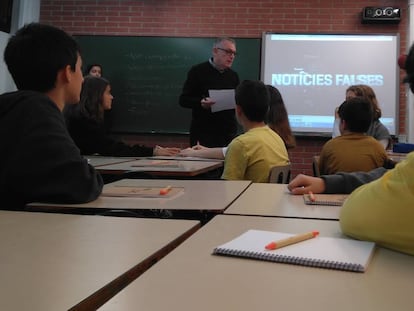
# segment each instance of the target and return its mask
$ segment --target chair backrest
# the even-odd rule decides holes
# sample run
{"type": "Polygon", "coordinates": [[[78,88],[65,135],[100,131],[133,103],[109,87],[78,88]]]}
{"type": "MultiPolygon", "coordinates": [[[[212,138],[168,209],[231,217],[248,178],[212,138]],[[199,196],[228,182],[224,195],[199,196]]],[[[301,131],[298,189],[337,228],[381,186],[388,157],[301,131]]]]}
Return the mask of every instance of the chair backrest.
{"type": "Polygon", "coordinates": [[[291,166],[292,165],[289,164],[282,166],[273,166],[270,170],[268,182],[271,183],[288,184],[290,180],[290,172],[291,166]]]}
{"type": "Polygon", "coordinates": [[[317,155],[316,155],[315,156],[314,155],[312,159],[312,163],[313,175],[316,177],[320,177],[319,162],[319,158],[321,158],[317,155]]]}

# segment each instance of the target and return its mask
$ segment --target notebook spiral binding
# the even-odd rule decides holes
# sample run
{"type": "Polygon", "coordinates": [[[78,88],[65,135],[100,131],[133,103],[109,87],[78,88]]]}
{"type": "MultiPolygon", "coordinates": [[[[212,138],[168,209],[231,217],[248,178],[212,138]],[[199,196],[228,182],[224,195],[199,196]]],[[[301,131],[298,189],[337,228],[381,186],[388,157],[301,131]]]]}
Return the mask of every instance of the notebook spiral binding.
{"type": "Polygon", "coordinates": [[[259,252],[245,251],[226,249],[220,248],[222,249],[214,248],[214,254],[219,255],[224,255],[244,258],[250,258],[281,263],[300,265],[304,266],[317,267],[327,269],[334,269],[347,271],[362,272],[364,271],[364,267],[362,265],[349,263],[343,263],[335,261],[313,259],[307,258],[302,258],[291,256],[280,255],[272,253],[263,254],[259,252]]]}

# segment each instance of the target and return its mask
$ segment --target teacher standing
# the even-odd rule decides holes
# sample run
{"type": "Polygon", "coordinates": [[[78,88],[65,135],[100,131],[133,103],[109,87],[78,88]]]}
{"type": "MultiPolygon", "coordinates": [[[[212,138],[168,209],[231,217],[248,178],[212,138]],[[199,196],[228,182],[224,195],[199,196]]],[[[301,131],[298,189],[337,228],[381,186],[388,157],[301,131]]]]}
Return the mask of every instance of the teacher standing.
{"type": "Polygon", "coordinates": [[[193,66],[189,71],[180,96],[179,101],[180,106],[192,109],[192,119],[190,129],[190,146],[200,144],[207,147],[220,147],[227,146],[237,134],[237,123],[234,109],[225,110],[217,112],[212,112],[210,107],[216,103],[209,96],[209,90],[235,89],[240,82],[238,74],[231,69],[236,53],[236,44],[234,40],[230,38],[217,38],[212,49],[212,57],[207,61],[193,66]]]}

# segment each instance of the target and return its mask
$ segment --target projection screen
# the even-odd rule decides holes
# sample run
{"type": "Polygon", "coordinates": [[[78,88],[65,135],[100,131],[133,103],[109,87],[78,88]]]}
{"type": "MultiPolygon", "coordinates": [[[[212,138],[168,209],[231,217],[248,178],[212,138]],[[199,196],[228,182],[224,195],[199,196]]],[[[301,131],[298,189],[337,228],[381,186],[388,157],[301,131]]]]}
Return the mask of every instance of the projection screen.
{"type": "Polygon", "coordinates": [[[288,111],[290,123],[295,134],[313,134],[325,136],[331,135],[334,119],[334,109],[344,101],[346,89],[350,86],[356,84],[366,84],[372,87],[376,94],[382,113],[381,121],[389,130],[392,135],[396,135],[397,123],[397,114],[399,99],[399,74],[397,60],[399,53],[399,34],[290,34],[264,33],[262,38],[261,79],[264,83],[274,85],[281,93],[288,111]]]}

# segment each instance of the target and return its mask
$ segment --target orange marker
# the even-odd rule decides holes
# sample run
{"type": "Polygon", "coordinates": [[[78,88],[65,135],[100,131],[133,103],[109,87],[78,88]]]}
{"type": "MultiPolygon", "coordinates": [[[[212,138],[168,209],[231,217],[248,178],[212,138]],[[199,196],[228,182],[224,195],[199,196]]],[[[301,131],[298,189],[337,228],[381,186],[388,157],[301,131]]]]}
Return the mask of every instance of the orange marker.
{"type": "Polygon", "coordinates": [[[312,202],[315,202],[316,200],[315,196],[312,191],[309,191],[308,193],[309,197],[312,202]]]}
{"type": "Polygon", "coordinates": [[[167,187],[160,189],[160,195],[164,195],[168,194],[171,190],[172,188],[171,186],[167,186],[167,187]]]}
{"type": "Polygon", "coordinates": [[[267,250],[272,250],[293,244],[310,239],[315,237],[320,233],[317,231],[314,231],[310,232],[293,236],[278,241],[274,241],[266,245],[265,248],[267,250]]]}

